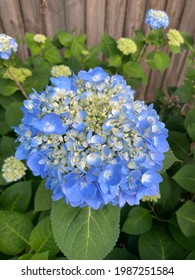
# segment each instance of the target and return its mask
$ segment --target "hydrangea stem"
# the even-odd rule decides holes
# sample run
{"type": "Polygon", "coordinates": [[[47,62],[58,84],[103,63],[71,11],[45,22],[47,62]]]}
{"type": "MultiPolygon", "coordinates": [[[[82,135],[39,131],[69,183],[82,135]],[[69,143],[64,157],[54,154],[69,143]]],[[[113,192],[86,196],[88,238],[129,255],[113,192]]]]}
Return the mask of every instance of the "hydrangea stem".
{"type": "Polygon", "coordinates": [[[145,50],[147,46],[147,43],[144,43],[144,44],[136,60],[136,62],[140,62],[139,61],[145,50]]]}
{"type": "Polygon", "coordinates": [[[22,93],[25,98],[28,99],[28,96],[24,90],[21,84],[20,83],[9,69],[9,67],[7,70],[10,75],[13,79],[22,93]]]}

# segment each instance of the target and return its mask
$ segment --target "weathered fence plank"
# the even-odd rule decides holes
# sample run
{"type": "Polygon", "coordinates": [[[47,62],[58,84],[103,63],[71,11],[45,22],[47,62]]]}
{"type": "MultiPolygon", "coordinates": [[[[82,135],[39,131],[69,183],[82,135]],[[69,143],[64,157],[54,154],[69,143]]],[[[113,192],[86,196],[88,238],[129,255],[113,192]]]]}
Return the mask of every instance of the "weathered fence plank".
{"type": "Polygon", "coordinates": [[[105,29],[105,20],[106,0],[98,0],[100,1],[94,0],[86,0],[86,25],[87,41],[89,46],[92,46],[99,43],[102,35],[104,33],[105,29]]]}
{"type": "Polygon", "coordinates": [[[24,28],[26,32],[39,33],[43,34],[45,30],[43,28],[43,19],[41,11],[41,1],[39,0],[20,0],[20,2],[22,14],[24,24],[24,28]]]}
{"type": "MultiPolygon", "coordinates": [[[[21,39],[23,39],[25,31],[24,26],[19,0],[1,0],[0,3],[0,14],[3,32],[11,36],[21,39]]],[[[23,59],[27,55],[26,50],[23,45],[20,45],[20,50],[19,48],[20,55],[23,59]]]]}
{"type": "Polygon", "coordinates": [[[127,0],[127,6],[125,19],[124,34],[126,36],[132,37],[134,33],[134,31],[142,28],[143,26],[144,19],[145,15],[145,11],[147,2],[146,0],[139,0],[135,1],[127,0]]]}
{"type": "Polygon", "coordinates": [[[42,11],[44,19],[45,29],[47,35],[51,37],[58,31],[62,29],[64,29],[65,25],[64,3],[64,1],[62,0],[57,0],[47,1],[45,0],[45,6],[43,6],[43,10],[42,11]]]}
{"type": "Polygon", "coordinates": [[[123,36],[123,32],[126,12],[126,0],[107,0],[106,13],[106,26],[105,28],[107,33],[111,36],[117,38],[119,38],[123,36]]]}
{"type": "Polygon", "coordinates": [[[66,31],[71,32],[73,32],[73,30],[75,34],[78,34],[85,33],[85,0],[64,0],[65,18],[65,27],[66,31]]]}

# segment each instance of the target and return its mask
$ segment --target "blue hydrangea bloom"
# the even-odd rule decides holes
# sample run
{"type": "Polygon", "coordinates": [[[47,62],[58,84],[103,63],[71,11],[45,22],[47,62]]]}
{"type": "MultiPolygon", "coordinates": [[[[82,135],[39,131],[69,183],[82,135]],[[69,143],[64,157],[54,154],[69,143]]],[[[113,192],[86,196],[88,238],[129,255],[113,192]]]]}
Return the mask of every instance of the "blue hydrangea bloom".
{"type": "Polygon", "coordinates": [[[122,207],[127,203],[131,205],[139,204],[142,196],[153,196],[159,194],[159,183],[163,180],[159,174],[164,156],[169,147],[166,139],[168,134],[164,124],[160,120],[152,105],[148,106],[142,101],[134,101],[134,92],[120,75],[109,76],[102,68],[97,67],[88,71],[81,71],[76,75],[69,77],[51,78],[52,85],[46,87],[45,91],[39,93],[35,91],[30,95],[30,99],[24,102],[22,123],[14,129],[18,136],[19,145],[16,152],[17,159],[26,159],[27,164],[35,176],[46,178],[46,187],[52,191],[52,200],[63,199],[74,207],[79,207],[89,206],[94,209],[100,208],[108,203],[122,207]]]}
{"type": "Polygon", "coordinates": [[[17,51],[18,47],[18,45],[15,39],[5,34],[0,34],[0,58],[3,59],[8,60],[12,53],[17,51]]]}
{"type": "Polygon", "coordinates": [[[145,24],[148,24],[151,28],[155,30],[163,27],[165,30],[168,27],[169,23],[169,17],[166,12],[158,10],[149,9],[146,13],[145,22],[145,24]]]}

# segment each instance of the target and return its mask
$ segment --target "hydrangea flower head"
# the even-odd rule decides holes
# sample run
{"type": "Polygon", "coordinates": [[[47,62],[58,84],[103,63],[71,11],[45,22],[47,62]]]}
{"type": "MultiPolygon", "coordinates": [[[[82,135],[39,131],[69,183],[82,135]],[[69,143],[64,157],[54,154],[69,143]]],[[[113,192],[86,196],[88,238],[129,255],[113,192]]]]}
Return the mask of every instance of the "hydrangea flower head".
{"type": "Polygon", "coordinates": [[[18,47],[18,45],[15,39],[16,38],[13,38],[5,34],[0,34],[0,58],[3,59],[8,60],[12,54],[12,53],[17,51],[18,47]]]}
{"type": "Polygon", "coordinates": [[[158,10],[149,9],[146,13],[145,22],[145,24],[148,24],[151,28],[155,30],[161,28],[167,29],[166,28],[168,27],[169,23],[169,17],[166,12],[158,10]]]}
{"type": "Polygon", "coordinates": [[[53,66],[51,72],[51,74],[52,76],[57,78],[61,76],[70,76],[72,74],[71,70],[68,66],[62,65],[56,65],[58,66],[53,66]]]}
{"type": "Polygon", "coordinates": [[[76,207],[90,206],[94,209],[100,208],[108,203],[122,207],[127,203],[131,205],[138,204],[143,196],[156,196],[159,192],[159,183],[163,180],[158,172],[162,167],[163,153],[169,149],[166,139],[168,134],[164,124],[160,120],[152,105],[148,106],[142,101],[134,101],[134,92],[121,75],[109,76],[102,68],[97,67],[88,71],[81,71],[76,75],[69,77],[51,78],[52,85],[46,87],[45,91],[40,93],[35,92],[30,95],[30,99],[24,101],[22,124],[15,128],[20,143],[15,154],[18,159],[26,159],[28,166],[35,176],[47,177],[46,188],[52,190],[52,199],[57,200],[63,198],[66,203],[76,207]]]}
{"type": "Polygon", "coordinates": [[[38,43],[43,43],[41,44],[45,43],[46,39],[46,36],[42,34],[36,34],[33,36],[33,40],[38,43]]]}
{"type": "Polygon", "coordinates": [[[27,169],[23,163],[19,160],[17,160],[14,156],[10,156],[4,160],[4,163],[2,167],[2,176],[5,180],[7,182],[11,182],[20,180],[25,174],[26,169],[27,169]]]}
{"type": "Polygon", "coordinates": [[[137,50],[137,46],[136,44],[132,39],[128,38],[120,38],[117,42],[117,47],[124,55],[128,55],[136,52],[137,50]]]}
{"type": "Polygon", "coordinates": [[[184,40],[181,34],[180,33],[180,32],[175,29],[169,29],[168,33],[167,34],[168,40],[169,45],[173,46],[180,47],[180,45],[184,43],[184,40]]]}
{"type": "Polygon", "coordinates": [[[9,79],[14,80],[13,78],[14,76],[17,80],[19,82],[23,83],[27,77],[32,76],[32,72],[29,69],[25,68],[22,67],[18,68],[11,66],[6,70],[6,71],[3,76],[5,79],[9,79]],[[10,74],[11,72],[11,76],[10,74]]]}

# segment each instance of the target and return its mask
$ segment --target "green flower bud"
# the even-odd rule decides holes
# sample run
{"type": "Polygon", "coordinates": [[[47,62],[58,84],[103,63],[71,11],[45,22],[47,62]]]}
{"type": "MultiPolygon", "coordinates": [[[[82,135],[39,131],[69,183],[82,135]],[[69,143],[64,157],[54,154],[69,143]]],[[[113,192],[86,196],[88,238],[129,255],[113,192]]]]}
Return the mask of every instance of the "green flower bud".
{"type": "Polygon", "coordinates": [[[56,77],[63,76],[70,76],[72,74],[71,70],[68,66],[62,65],[56,65],[58,66],[53,66],[51,72],[51,74],[52,76],[58,78],[56,77]]]}
{"type": "Polygon", "coordinates": [[[179,31],[178,31],[175,29],[170,29],[167,34],[168,40],[169,45],[173,46],[180,47],[180,45],[184,43],[184,40],[182,36],[179,31]]]}
{"type": "Polygon", "coordinates": [[[25,174],[26,169],[27,169],[23,163],[19,160],[18,160],[13,156],[11,156],[4,160],[4,163],[2,167],[2,175],[6,182],[10,182],[17,181],[22,178],[25,174]]]}
{"type": "Polygon", "coordinates": [[[135,42],[131,39],[127,38],[120,38],[117,42],[117,47],[124,55],[128,55],[136,52],[137,50],[137,46],[135,42]]]}

